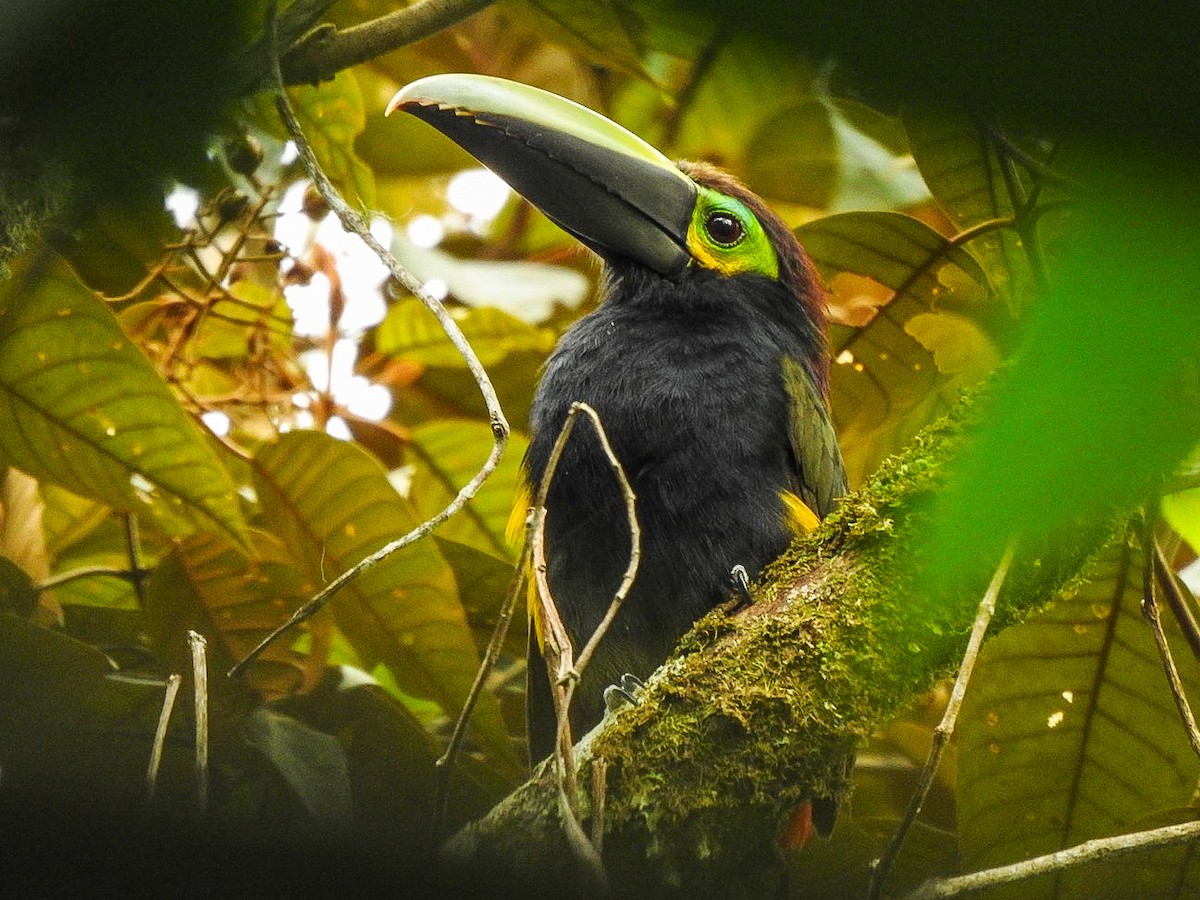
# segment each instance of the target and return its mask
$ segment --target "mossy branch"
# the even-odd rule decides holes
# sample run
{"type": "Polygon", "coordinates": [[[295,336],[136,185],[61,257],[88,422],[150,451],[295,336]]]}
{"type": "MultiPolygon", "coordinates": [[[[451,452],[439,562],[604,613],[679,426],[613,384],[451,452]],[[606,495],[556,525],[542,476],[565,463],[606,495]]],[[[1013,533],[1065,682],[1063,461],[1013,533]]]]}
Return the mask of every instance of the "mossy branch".
{"type": "MultiPolygon", "coordinates": [[[[754,605],[734,617],[715,611],[699,622],[670,661],[649,680],[638,704],[608,718],[577,747],[582,802],[586,804],[594,760],[603,759],[607,769],[605,861],[616,896],[731,896],[744,894],[755,873],[777,868],[776,838],[782,825],[800,804],[815,797],[846,798],[853,755],[865,738],[955,668],[966,645],[977,605],[999,558],[980,558],[971,582],[938,589],[927,575],[937,563],[925,557],[922,542],[950,461],[969,438],[982,398],[964,400],[954,415],[927,428],[904,453],[888,460],[874,478],[764,574],[754,605]]],[[[483,818],[462,830],[444,851],[452,869],[490,886],[540,895],[578,887],[558,822],[554,775],[542,769],[483,818]]],[[[1075,587],[1088,561],[1116,530],[1116,520],[1085,523],[1048,541],[1024,535],[994,619],[994,634],[1075,587]]]]}

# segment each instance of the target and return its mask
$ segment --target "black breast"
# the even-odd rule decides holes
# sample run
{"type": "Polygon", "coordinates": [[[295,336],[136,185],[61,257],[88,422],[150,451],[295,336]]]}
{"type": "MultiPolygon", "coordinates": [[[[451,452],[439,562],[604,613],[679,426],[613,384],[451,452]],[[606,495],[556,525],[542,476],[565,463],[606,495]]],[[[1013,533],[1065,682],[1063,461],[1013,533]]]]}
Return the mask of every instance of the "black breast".
{"type": "MultiPolygon", "coordinates": [[[[570,329],[548,362],[532,411],[532,441],[527,459],[531,481],[538,484],[571,402],[584,400],[596,409],[635,492],[642,542],[641,566],[633,588],[576,693],[577,725],[588,727],[600,718],[602,688],[627,671],[643,677],[659,665],[695,619],[730,595],[730,567],[742,563],[753,576],[786,547],[789,535],[783,521],[780,493],[789,483],[789,409],[782,373],[784,354],[804,360],[803,327],[791,327],[800,307],[775,282],[753,276],[731,279],[693,271],[681,283],[636,273],[619,278],[604,305],[570,329]]],[[[588,421],[579,421],[558,467],[547,502],[546,548],[549,585],[578,652],[606,610],[628,564],[630,540],[622,494],[588,421]]]]}

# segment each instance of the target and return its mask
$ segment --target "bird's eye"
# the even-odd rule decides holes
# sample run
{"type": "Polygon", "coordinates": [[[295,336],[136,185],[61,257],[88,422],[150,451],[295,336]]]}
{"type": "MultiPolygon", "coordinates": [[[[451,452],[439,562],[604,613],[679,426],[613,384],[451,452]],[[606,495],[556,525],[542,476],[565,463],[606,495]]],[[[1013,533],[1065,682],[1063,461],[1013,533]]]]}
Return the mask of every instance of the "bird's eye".
{"type": "Polygon", "coordinates": [[[705,221],[705,229],[709,237],[716,243],[727,248],[737,245],[745,235],[745,230],[741,222],[734,216],[726,212],[712,212],[705,221]]]}

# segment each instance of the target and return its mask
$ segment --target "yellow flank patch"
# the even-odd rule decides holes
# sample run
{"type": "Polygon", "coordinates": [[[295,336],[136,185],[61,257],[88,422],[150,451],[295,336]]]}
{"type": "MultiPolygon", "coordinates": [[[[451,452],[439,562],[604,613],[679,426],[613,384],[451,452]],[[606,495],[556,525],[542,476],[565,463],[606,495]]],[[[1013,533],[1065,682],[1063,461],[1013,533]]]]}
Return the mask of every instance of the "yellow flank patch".
{"type": "Polygon", "coordinates": [[[784,490],[779,493],[784,505],[785,522],[797,537],[804,535],[816,529],[820,523],[818,516],[793,492],[784,490]]]}
{"type": "MultiPolygon", "coordinates": [[[[522,547],[525,536],[524,531],[529,507],[533,499],[533,490],[526,480],[521,481],[505,530],[505,537],[511,548],[518,550],[522,547]]],[[[538,642],[539,650],[543,649],[543,631],[534,574],[531,565],[525,573],[526,583],[527,614],[534,634],[538,642]]]]}
{"type": "Polygon", "coordinates": [[[510,547],[515,550],[519,550],[523,543],[525,525],[529,506],[531,505],[533,497],[532,489],[526,480],[522,480],[514,500],[514,504],[505,528],[505,537],[510,547]]]}

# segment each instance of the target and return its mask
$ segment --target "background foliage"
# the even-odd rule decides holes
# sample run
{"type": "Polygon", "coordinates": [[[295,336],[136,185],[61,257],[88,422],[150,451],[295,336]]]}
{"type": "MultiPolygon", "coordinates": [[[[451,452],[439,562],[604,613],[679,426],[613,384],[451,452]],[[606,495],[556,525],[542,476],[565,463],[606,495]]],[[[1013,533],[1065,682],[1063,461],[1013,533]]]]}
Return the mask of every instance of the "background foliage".
{"type": "MultiPolygon", "coordinates": [[[[330,578],[440,509],[486,458],[492,439],[473,380],[430,314],[342,238],[286,151],[269,96],[236,97],[215,62],[247,47],[264,17],[262,2],[161,6],[148,0],[99,25],[68,3],[57,20],[22,2],[8,16],[36,40],[1,64],[0,256],[0,487],[0,760],[10,815],[45,807],[125,822],[138,803],[165,675],[188,671],[187,630],[207,636],[215,723],[209,820],[220,840],[263,841],[267,855],[316,846],[382,871],[429,850],[433,762],[467,691],[508,581],[515,551],[505,536],[537,371],[565,327],[596,303],[597,264],[515,196],[493,216],[467,213],[447,201],[472,161],[422,123],[381,117],[385,101],[408,80],[438,71],[482,71],[549,88],[611,116],[675,157],[711,159],[740,175],[793,224],[830,290],[833,413],[853,485],[1004,362],[994,420],[963,467],[934,540],[949,580],[968,558],[995,557],[1011,533],[1151,497],[1196,441],[1195,200],[1180,201],[1195,174],[1174,147],[1148,147],[1121,94],[1089,116],[1056,117],[1045,101],[1022,108],[1019,70],[981,97],[968,64],[957,96],[940,91],[911,63],[898,85],[862,56],[874,40],[864,24],[847,45],[836,13],[802,45],[782,3],[743,29],[704,4],[507,0],[423,41],[289,92],[322,165],[349,199],[374,214],[397,255],[425,282],[436,280],[494,381],[515,434],[503,464],[463,514],[341,591],[329,608],[255,665],[243,685],[220,675],[330,578]],[[200,201],[177,225],[163,202],[183,185],[200,201]],[[445,233],[436,248],[415,246],[409,225],[420,217],[445,233]],[[51,65],[86,43],[77,78],[51,65]],[[363,410],[369,385],[388,410],[363,410]]],[[[1140,615],[1142,551],[1135,537],[1111,547],[1077,597],[993,641],[978,671],[956,748],[894,883],[1023,858],[1146,823],[1192,818],[1197,772],[1140,615]]],[[[792,868],[806,895],[848,896],[902,811],[940,699],[888,726],[860,758],[857,793],[833,840],[799,853],[792,868]]],[[[451,799],[454,822],[481,812],[522,777],[523,636],[514,634],[474,720],[468,760],[451,799]]],[[[1115,895],[1189,897],[1198,877],[1189,847],[1104,874],[1115,895]]],[[[191,724],[181,708],[172,723],[155,809],[175,823],[190,819],[191,724]]],[[[1019,896],[1093,897],[1095,872],[1024,886],[1019,896]]],[[[390,12],[392,3],[333,4],[328,19],[343,29],[390,12]]],[[[1167,498],[1171,525],[1196,539],[1195,491],[1167,498]]],[[[1185,682],[1195,690],[1200,671],[1181,643],[1185,682]]],[[[938,42],[959,57],[971,34],[938,42]]],[[[1186,545],[1168,536],[1180,567],[1192,558],[1186,545]]]]}

